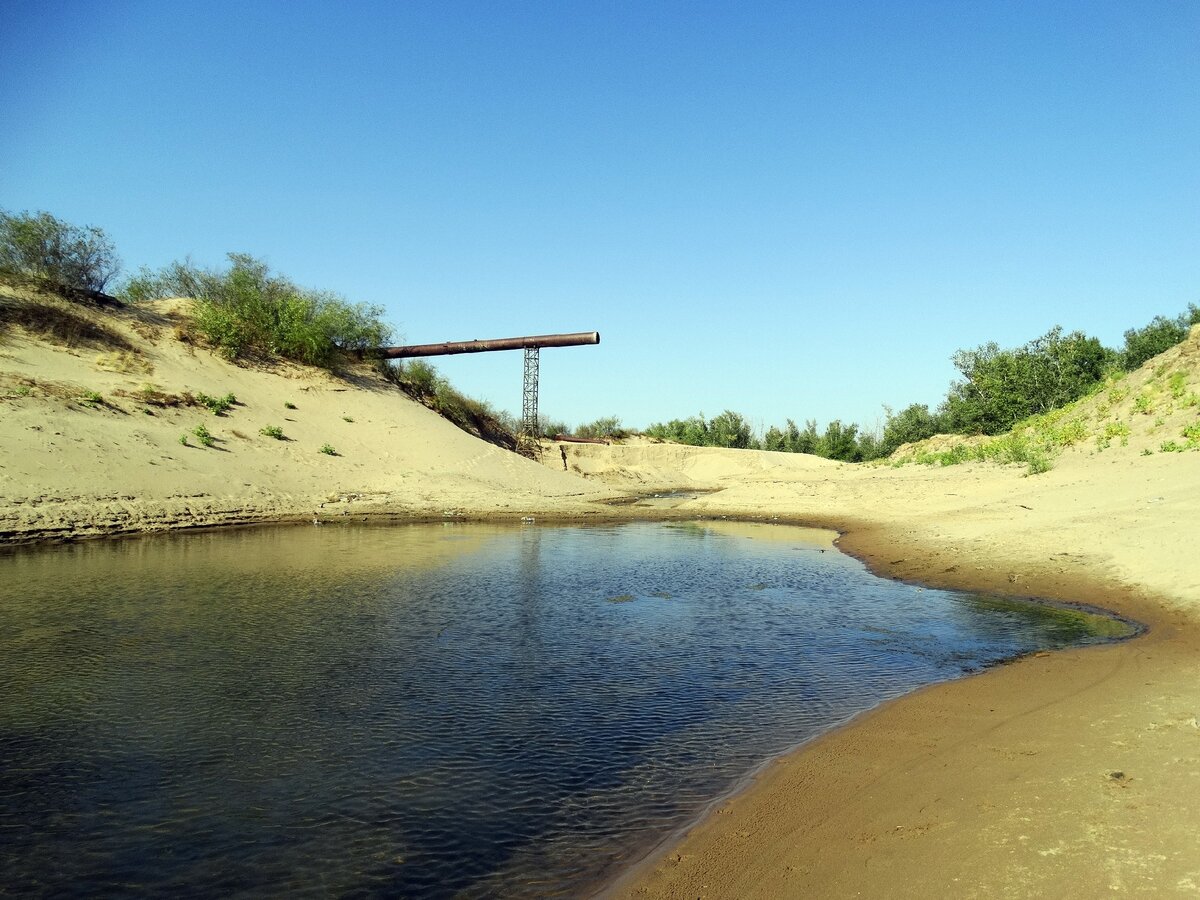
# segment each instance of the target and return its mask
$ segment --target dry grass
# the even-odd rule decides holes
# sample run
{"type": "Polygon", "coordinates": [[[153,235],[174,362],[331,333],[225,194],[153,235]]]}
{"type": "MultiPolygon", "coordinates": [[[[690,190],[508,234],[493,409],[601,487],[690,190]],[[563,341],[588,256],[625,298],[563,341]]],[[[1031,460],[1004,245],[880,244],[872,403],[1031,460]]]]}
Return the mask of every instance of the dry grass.
{"type": "Polygon", "coordinates": [[[171,408],[192,407],[201,405],[199,400],[189,392],[174,394],[165,392],[153,384],[147,383],[142,385],[136,391],[129,391],[118,389],[113,391],[114,395],[127,398],[149,406],[164,408],[171,408]]]}
{"type": "Polygon", "coordinates": [[[14,326],[49,342],[73,348],[79,347],[134,352],[135,348],[122,334],[93,318],[89,312],[62,301],[5,295],[0,297],[0,331],[14,326]]]}
{"type": "Polygon", "coordinates": [[[99,354],[94,361],[95,366],[102,370],[126,374],[138,374],[147,375],[152,373],[154,369],[153,365],[139,356],[128,351],[114,351],[106,353],[99,354]]]}

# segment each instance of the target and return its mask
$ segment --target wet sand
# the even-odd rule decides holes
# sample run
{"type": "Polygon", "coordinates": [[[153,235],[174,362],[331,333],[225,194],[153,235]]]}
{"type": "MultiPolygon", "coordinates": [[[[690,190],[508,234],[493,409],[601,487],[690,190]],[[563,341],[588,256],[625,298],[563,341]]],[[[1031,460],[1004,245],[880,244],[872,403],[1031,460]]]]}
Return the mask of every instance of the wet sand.
{"type": "MultiPolygon", "coordinates": [[[[1147,625],[1147,632],[1131,641],[1070,651],[1043,653],[891,701],[769,765],[746,790],[712,810],[699,825],[661,847],[609,888],[605,896],[646,898],[823,897],[964,897],[1097,896],[1129,892],[1156,895],[1192,894],[1200,889],[1200,814],[1193,800],[1200,785],[1200,730],[1196,700],[1200,661],[1200,626],[1146,594],[1074,574],[1030,572],[1018,593],[1004,570],[958,575],[915,564],[904,575],[932,586],[1051,598],[1105,607],[1147,625]]],[[[838,544],[886,576],[898,542],[886,529],[853,526],[838,544]]]]}

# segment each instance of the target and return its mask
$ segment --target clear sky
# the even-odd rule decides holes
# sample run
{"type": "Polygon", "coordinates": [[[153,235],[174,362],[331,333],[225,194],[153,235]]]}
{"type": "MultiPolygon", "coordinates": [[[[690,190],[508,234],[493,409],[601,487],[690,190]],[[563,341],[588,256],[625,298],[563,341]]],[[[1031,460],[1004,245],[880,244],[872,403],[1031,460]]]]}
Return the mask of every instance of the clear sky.
{"type": "MultiPolygon", "coordinates": [[[[542,351],[541,412],[573,424],[615,414],[628,426],[734,408],[761,429],[786,418],[878,422],[883,404],[938,403],[954,373],[951,353],[990,340],[1016,346],[1059,324],[1119,345],[1123,330],[1200,301],[1200,4],[1190,0],[986,2],[507,2],[159,2],[4,0],[0,4],[0,207],[39,210],[108,230],[130,271],[185,257],[214,266],[231,250],[252,253],[301,284],[381,306],[406,343],[600,330],[602,345],[542,351]]],[[[461,390],[519,414],[522,358],[507,352],[434,361],[461,390]]]]}

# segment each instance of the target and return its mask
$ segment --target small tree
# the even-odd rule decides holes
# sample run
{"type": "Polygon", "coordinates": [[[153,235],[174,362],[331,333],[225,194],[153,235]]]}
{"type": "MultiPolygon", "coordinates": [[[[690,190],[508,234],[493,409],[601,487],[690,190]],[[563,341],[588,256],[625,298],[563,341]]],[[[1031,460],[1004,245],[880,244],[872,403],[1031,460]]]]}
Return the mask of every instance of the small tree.
{"type": "Polygon", "coordinates": [[[102,293],[107,284],[119,271],[121,265],[113,244],[102,229],[93,226],[79,227],[57,218],[47,212],[13,214],[0,210],[0,273],[34,279],[61,291],[73,292],[102,293]]]}
{"type": "Polygon", "coordinates": [[[856,462],[862,459],[858,446],[857,439],[858,428],[857,424],[843,425],[840,420],[835,419],[828,424],[825,433],[818,442],[817,454],[830,459],[851,462],[856,462]]]}
{"type": "Polygon", "coordinates": [[[713,446],[732,448],[753,448],[754,442],[751,429],[741,415],[731,410],[726,410],[713,418],[709,425],[709,444],[713,446]]]}
{"type": "Polygon", "coordinates": [[[786,451],[786,435],[777,427],[772,425],[767,431],[763,439],[763,449],[769,451],[774,451],[779,452],[786,451]]]}
{"type": "Polygon", "coordinates": [[[815,419],[806,420],[805,428],[801,431],[792,419],[788,419],[785,437],[785,443],[788,450],[792,452],[814,455],[818,453],[819,438],[815,419]]]}

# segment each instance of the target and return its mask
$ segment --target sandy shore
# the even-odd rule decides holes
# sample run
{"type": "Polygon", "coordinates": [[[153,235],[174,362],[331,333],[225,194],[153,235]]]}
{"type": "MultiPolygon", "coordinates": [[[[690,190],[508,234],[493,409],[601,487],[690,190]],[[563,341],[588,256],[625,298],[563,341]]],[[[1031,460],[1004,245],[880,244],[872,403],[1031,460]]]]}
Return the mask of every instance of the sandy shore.
{"type": "MultiPolygon", "coordinates": [[[[1050,472],[1027,478],[1020,468],[973,464],[946,468],[849,466],[805,456],[659,445],[569,446],[567,473],[555,447],[541,466],[473,439],[363,370],[335,377],[287,366],[237,367],[172,337],[176,311],[167,306],[109,316],[105,325],[131,349],[93,342],[64,347],[0,322],[0,542],[20,543],[212,525],[310,519],[740,517],[826,526],[841,532],[840,545],[885,577],[1096,604],[1147,623],[1149,634],[1125,644],[1038,656],[894,701],[768,767],[752,786],[640,865],[612,893],[632,897],[1012,897],[1111,894],[1191,895],[1200,892],[1200,653],[1200,455],[1155,451],[1169,432],[1198,417],[1196,408],[1162,399],[1157,416],[1132,419],[1127,446],[1082,445],[1063,454],[1050,472]],[[148,398],[235,394],[239,402],[220,418],[196,404],[157,405],[148,398]],[[694,493],[647,505],[637,497],[674,488],[694,493]],[[214,447],[197,445],[198,424],[214,435],[214,447]],[[259,434],[266,425],[280,426],[286,441],[259,434]]],[[[1200,392],[1200,335],[1169,358],[1152,364],[1131,391],[1149,391],[1155,369],[1186,372],[1186,389],[1200,392]]]]}

